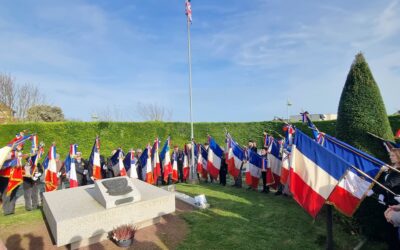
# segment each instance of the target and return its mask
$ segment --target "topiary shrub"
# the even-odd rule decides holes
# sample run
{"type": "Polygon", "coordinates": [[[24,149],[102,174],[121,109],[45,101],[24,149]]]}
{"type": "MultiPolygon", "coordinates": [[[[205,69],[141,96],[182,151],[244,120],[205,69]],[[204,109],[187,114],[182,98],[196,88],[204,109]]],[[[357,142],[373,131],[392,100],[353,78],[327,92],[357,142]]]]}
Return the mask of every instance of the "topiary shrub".
{"type": "MultiPolygon", "coordinates": [[[[377,84],[363,55],[357,54],[348,74],[341,96],[338,111],[338,117],[336,127],[336,137],[364,151],[369,153],[382,160],[387,161],[388,155],[379,140],[372,139],[368,132],[372,133],[384,139],[393,140],[393,134],[382,98],[377,84]]],[[[383,215],[384,208],[375,200],[368,197],[361,205],[355,216],[361,227],[361,232],[368,237],[372,239],[383,239],[386,232],[385,221],[383,215]]]]}

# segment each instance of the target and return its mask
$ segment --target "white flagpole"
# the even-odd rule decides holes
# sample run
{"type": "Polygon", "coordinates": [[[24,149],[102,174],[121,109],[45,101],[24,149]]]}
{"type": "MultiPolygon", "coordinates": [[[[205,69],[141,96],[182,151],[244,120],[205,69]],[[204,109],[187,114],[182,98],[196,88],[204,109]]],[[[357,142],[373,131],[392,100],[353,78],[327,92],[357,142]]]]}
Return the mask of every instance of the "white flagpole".
{"type": "Polygon", "coordinates": [[[195,178],[194,157],[194,131],[193,127],[192,106],[192,77],[191,56],[191,50],[190,29],[190,22],[189,15],[187,15],[187,24],[188,44],[188,55],[189,75],[189,87],[190,107],[190,113],[191,133],[191,153],[190,170],[190,174],[189,178],[192,182],[195,178]]]}

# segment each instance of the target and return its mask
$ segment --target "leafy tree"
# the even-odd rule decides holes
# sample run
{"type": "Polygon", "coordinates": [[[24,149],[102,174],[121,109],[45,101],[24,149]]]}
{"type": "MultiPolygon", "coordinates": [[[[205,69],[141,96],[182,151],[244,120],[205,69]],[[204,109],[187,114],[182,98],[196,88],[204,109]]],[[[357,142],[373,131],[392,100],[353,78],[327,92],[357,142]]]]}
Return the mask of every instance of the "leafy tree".
{"type": "MultiPolygon", "coordinates": [[[[357,54],[348,74],[341,96],[338,111],[338,116],[336,130],[336,134],[338,138],[350,144],[383,160],[387,160],[388,156],[381,142],[372,138],[368,133],[372,133],[382,138],[393,140],[393,134],[382,98],[377,84],[363,55],[357,54]]],[[[355,216],[361,228],[361,232],[370,238],[383,240],[387,231],[387,223],[384,219],[383,214],[385,207],[381,205],[373,198],[367,197],[361,205],[355,216]]]]}
{"type": "Polygon", "coordinates": [[[39,122],[51,122],[64,121],[64,116],[63,112],[61,108],[56,106],[42,105],[38,105],[30,108],[27,112],[27,119],[28,121],[39,122]]]}

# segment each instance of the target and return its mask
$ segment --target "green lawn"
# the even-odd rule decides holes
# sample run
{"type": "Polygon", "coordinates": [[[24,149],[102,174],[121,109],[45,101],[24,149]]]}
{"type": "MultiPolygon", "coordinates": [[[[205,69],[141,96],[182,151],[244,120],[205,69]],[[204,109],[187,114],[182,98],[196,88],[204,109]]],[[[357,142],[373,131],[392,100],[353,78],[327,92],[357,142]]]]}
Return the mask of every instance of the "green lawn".
{"type": "MultiPolygon", "coordinates": [[[[325,249],[326,229],[324,211],[315,221],[291,198],[256,192],[244,188],[240,189],[228,186],[224,187],[216,184],[202,184],[198,185],[178,184],[177,190],[192,196],[204,193],[211,206],[208,210],[199,210],[182,215],[190,226],[190,234],[180,246],[180,249],[325,249]]],[[[353,249],[360,240],[358,236],[350,234],[349,230],[340,224],[334,223],[334,229],[335,249],[353,249]]],[[[386,249],[384,244],[369,242],[362,249],[386,249]]]]}
{"type": "Polygon", "coordinates": [[[37,209],[33,211],[26,211],[24,206],[17,206],[15,210],[15,214],[6,216],[5,217],[2,213],[0,216],[0,231],[6,229],[7,227],[14,226],[20,226],[29,225],[30,223],[34,223],[38,221],[42,221],[43,217],[42,213],[40,209],[37,209]]]}
{"type": "MultiPolygon", "coordinates": [[[[256,192],[244,188],[240,189],[228,186],[224,187],[217,184],[203,184],[197,185],[177,184],[177,190],[193,196],[204,193],[211,206],[209,210],[195,210],[191,212],[180,214],[189,225],[190,230],[186,239],[179,245],[178,249],[312,249],[325,249],[326,235],[325,214],[323,210],[315,221],[291,198],[256,192]]],[[[0,232],[6,230],[11,226],[15,228],[41,223],[44,219],[40,210],[26,212],[23,206],[17,208],[15,215],[9,216],[0,215],[0,232]]],[[[334,226],[335,249],[353,249],[360,240],[359,236],[350,233],[349,228],[340,223],[341,219],[336,216],[334,226]]],[[[362,249],[386,249],[385,244],[373,242],[367,242],[362,249]]]]}

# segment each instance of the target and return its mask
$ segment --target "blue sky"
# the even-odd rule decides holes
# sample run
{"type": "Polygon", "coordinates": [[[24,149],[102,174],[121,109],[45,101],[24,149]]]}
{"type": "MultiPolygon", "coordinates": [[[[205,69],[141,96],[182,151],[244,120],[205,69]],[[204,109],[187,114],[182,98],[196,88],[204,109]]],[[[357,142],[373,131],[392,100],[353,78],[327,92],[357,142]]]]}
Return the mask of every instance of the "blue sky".
{"type": "MultiPolygon", "coordinates": [[[[228,1],[192,0],[193,22],[191,29],[193,68],[193,107],[195,121],[254,121],[269,120],[276,116],[285,116],[287,97],[293,104],[289,113],[296,114],[303,109],[315,113],[336,113],[340,96],[348,71],[356,53],[363,51],[381,91],[389,114],[400,109],[399,97],[400,71],[400,1],[308,1],[232,0],[228,1]]],[[[68,119],[90,120],[92,114],[113,111],[119,114],[117,119],[138,121],[143,120],[136,111],[138,102],[145,104],[154,103],[172,110],[172,121],[189,121],[189,113],[186,17],[184,13],[184,0],[77,1],[2,1],[0,8],[0,72],[10,74],[20,83],[28,82],[37,85],[47,97],[47,101],[62,108],[68,119]]]]}

